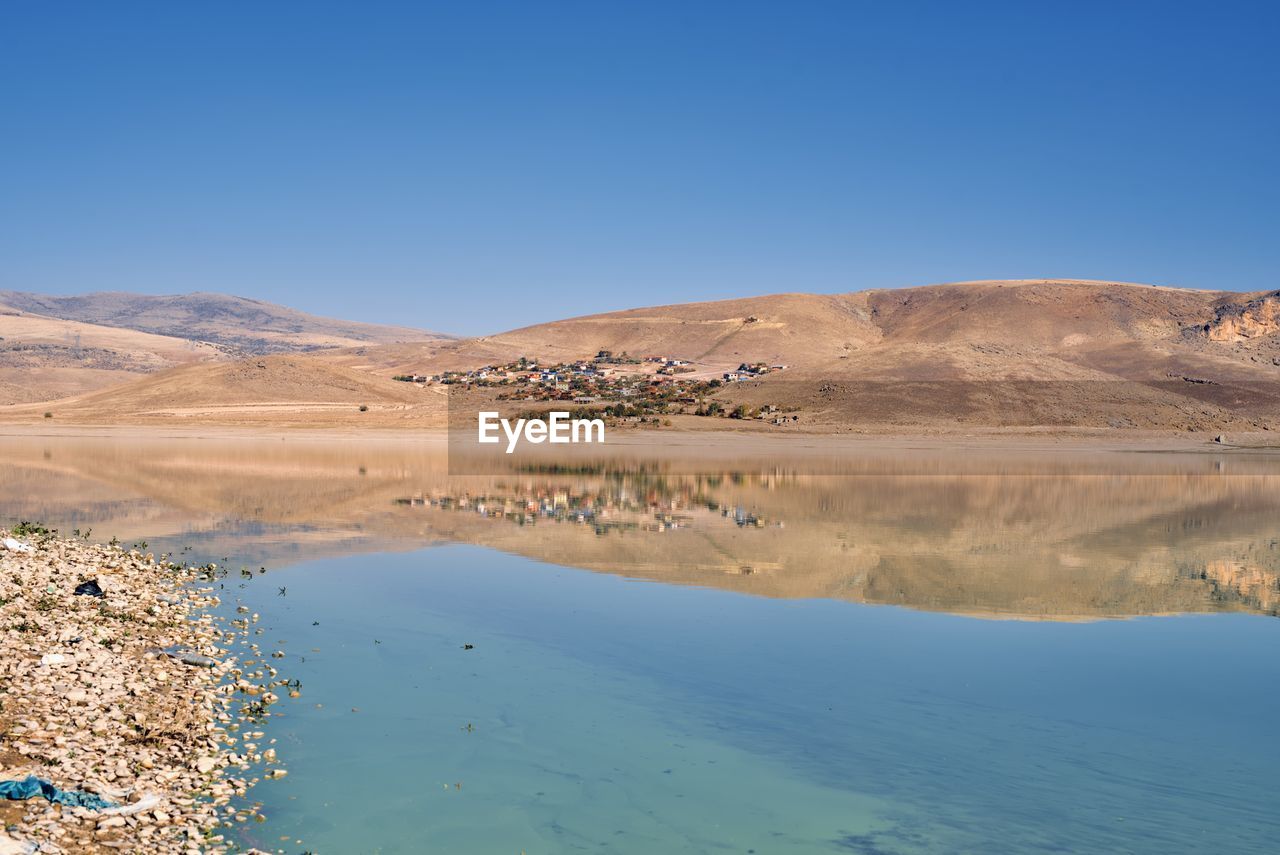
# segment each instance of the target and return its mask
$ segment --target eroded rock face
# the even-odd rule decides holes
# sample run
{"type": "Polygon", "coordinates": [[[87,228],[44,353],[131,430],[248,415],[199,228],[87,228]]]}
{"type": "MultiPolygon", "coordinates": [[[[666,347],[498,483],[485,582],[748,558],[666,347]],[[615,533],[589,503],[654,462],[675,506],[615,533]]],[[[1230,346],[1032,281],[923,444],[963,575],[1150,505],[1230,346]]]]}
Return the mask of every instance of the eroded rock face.
{"type": "Polygon", "coordinates": [[[1241,306],[1224,307],[1218,310],[1216,317],[1203,328],[1210,341],[1227,342],[1237,342],[1274,334],[1280,331],[1280,290],[1266,295],[1241,306]]]}

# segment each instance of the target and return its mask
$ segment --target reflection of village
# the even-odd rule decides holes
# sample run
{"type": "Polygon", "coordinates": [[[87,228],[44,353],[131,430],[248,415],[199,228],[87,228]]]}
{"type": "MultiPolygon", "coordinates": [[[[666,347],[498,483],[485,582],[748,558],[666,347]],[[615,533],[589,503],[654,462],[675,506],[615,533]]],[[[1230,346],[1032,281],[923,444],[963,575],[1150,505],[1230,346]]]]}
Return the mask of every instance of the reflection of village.
{"type": "Polygon", "coordinates": [[[706,497],[696,484],[672,486],[665,483],[640,490],[622,480],[607,480],[602,484],[586,487],[547,484],[515,486],[498,483],[491,490],[423,493],[395,499],[397,505],[466,513],[481,517],[507,521],[520,526],[532,526],[542,522],[565,523],[591,527],[598,536],[619,531],[666,532],[692,527],[699,518],[721,520],[740,528],[784,527],[782,521],[771,521],[739,505],[728,506],[706,497]]]}
{"type": "Polygon", "coordinates": [[[498,400],[533,402],[569,402],[617,417],[672,414],[766,419],[778,424],[796,420],[790,409],[770,405],[725,407],[721,402],[706,398],[729,384],[787,369],[786,365],[744,361],[736,369],[721,372],[698,369],[687,360],[660,356],[636,358],[602,349],[593,360],[541,365],[537,360],[523,357],[513,362],[464,371],[447,371],[436,375],[402,374],[393,379],[425,386],[436,384],[474,388],[498,388],[498,400]]]}

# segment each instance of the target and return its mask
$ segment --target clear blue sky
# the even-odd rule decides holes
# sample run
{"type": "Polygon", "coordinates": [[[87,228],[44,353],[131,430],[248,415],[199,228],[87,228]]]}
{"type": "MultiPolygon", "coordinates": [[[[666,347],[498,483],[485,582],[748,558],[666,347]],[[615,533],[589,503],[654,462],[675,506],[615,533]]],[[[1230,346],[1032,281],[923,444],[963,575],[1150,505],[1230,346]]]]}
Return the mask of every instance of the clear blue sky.
{"type": "Polygon", "coordinates": [[[963,279],[1050,276],[1116,279],[1243,290],[1279,287],[1280,235],[1280,3],[1076,2],[593,2],[325,3],[46,2],[5,0],[0,18],[0,288],[70,293],[105,289],[168,293],[210,289],[280,302],[320,313],[470,333],[621,307],[786,291],[832,292],[963,279]]]}

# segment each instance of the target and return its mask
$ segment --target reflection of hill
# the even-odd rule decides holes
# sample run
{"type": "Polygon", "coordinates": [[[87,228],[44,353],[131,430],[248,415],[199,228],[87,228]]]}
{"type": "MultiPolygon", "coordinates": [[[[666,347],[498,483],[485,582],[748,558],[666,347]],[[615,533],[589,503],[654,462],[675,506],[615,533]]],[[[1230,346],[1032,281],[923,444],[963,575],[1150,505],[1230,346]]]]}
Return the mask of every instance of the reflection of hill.
{"type": "Polygon", "coordinates": [[[1189,455],[1003,455],[997,461],[900,452],[882,457],[725,462],[720,474],[682,474],[668,461],[650,461],[644,472],[524,473],[450,478],[438,448],[427,443],[227,440],[113,440],[101,439],[5,439],[2,472],[11,491],[0,505],[3,515],[95,530],[95,536],[195,544],[202,554],[275,565],[321,556],[452,541],[478,544],[546,561],[664,582],[699,585],[775,597],[825,597],[976,614],[1067,619],[1193,611],[1241,610],[1274,614],[1280,606],[1280,540],[1273,525],[1280,502],[1280,479],[1267,458],[1229,458],[1231,475],[1217,471],[1223,459],[1189,455]],[[834,468],[845,476],[814,474],[834,468]]]}

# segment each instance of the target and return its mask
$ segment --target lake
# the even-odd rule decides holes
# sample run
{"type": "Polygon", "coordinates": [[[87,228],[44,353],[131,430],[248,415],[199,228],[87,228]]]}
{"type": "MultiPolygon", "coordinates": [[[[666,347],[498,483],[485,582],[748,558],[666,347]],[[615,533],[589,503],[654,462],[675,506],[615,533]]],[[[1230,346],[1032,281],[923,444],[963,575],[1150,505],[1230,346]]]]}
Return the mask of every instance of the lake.
{"type": "Polygon", "coordinates": [[[389,440],[0,436],[1,519],[27,519],[227,566],[222,607],[259,613],[260,645],[286,654],[271,663],[303,686],[264,725],[290,774],[252,790],[268,821],[235,831],[243,844],[290,852],[621,853],[1273,852],[1280,833],[1280,750],[1274,737],[1280,686],[1280,456],[1232,450],[1176,453],[816,443],[785,453],[668,444],[608,457],[459,473],[433,443],[389,440]]]}

